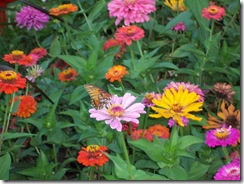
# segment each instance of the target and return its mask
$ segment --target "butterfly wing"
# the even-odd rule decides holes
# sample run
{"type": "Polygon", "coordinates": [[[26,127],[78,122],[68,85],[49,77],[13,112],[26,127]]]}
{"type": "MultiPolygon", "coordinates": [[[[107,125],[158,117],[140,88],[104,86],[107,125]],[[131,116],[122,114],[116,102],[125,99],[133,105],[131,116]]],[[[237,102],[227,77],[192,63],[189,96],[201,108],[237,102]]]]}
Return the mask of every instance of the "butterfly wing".
{"type": "Polygon", "coordinates": [[[110,94],[102,89],[93,85],[89,84],[84,85],[85,88],[89,94],[91,99],[91,103],[94,108],[97,109],[101,109],[109,102],[111,98],[111,94],[110,94]]]}

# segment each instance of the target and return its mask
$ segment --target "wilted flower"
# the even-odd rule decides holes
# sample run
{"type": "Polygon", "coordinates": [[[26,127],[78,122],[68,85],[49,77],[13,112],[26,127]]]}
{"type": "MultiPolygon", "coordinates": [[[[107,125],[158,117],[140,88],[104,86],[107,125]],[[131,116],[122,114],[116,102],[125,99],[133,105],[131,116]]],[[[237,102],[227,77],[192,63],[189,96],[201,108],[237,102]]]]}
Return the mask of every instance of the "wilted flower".
{"type": "Polygon", "coordinates": [[[103,153],[107,153],[108,148],[106,146],[90,145],[85,148],[86,147],[82,147],[82,149],[83,150],[79,151],[79,154],[77,158],[77,161],[85,166],[92,166],[97,167],[102,166],[108,162],[109,161],[107,156],[103,153]]]}
{"type": "Polygon", "coordinates": [[[171,81],[164,89],[164,90],[167,89],[174,88],[176,92],[177,90],[178,92],[179,86],[182,86],[183,88],[183,90],[188,89],[189,92],[194,92],[198,95],[200,95],[199,101],[202,102],[204,101],[204,94],[202,90],[197,86],[199,85],[190,84],[190,82],[184,83],[186,82],[175,82],[171,81]]]}
{"type": "Polygon", "coordinates": [[[177,31],[185,31],[186,29],[186,28],[183,22],[181,22],[177,24],[173,27],[170,29],[177,31]]]}
{"type": "Polygon", "coordinates": [[[28,73],[28,76],[27,74],[26,78],[33,82],[35,82],[35,80],[38,76],[42,75],[41,74],[44,70],[41,66],[37,65],[32,65],[27,69],[28,73]]]}
{"type": "Polygon", "coordinates": [[[59,68],[57,69],[63,70],[68,67],[70,66],[70,65],[66,63],[66,62],[61,59],[57,59],[51,66],[51,72],[49,73],[53,74],[53,72],[54,68],[59,68]]]}
{"type": "Polygon", "coordinates": [[[140,117],[140,113],[141,114],[147,113],[144,111],[144,105],[140,103],[134,103],[136,99],[136,97],[131,95],[130,93],[126,93],[123,97],[118,97],[117,95],[113,95],[111,100],[110,101],[107,105],[107,106],[102,109],[97,110],[93,108],[89,110],[91,119],[92,118],[96,118],[97,121],[101,121],[105,120],[105,123],[110,125],[111,128],[120,131],[122,130],[122,126],[121,121],[129,122],[133,122],[137,124],[139,124],[138,118],[140,117]]]}
{"type": "Polygon", "coordinates": [[[49,11],[49,14],[52,15],[56,16],[70,14],[68,13],[76,12],[78,10],[78,6],[77,6],[73,4],[62,4],[55,8],[51,8],[49,11]]]}
{"type": "Polygon", "coordinates": [[[110,82],[114,82],[116,80],[120,82],[121,82],[121,79],[125,76],[123,75],[128,74],[128,70],[127,72],[126,67],[120,65],[114,66],[111,68],[110,68],[106,74],[106,79],[108,80],[109,78],[110,82]]]}
{"type": "Polygon", "coordinates": [[[232,89],[232,85],[224,83],[216,83],[213,88],[213,90],[215,93],[217,97],[217,99],[222,99],[232,103],[233,101],[233,100],[232,96],[236,94],[236,92],[232,89]]]}
{"type": "Polygon", "coordinates": [[[212,19],[211,18],[216,20],[220,20],[224,15],[225,17],[225,9],[221,7],[214,4],[212,4],[208,7],[203,9],[202,12],[202,17],[203,17],[208,20],[212,19]]]}
{"type": "Polygon", "coordinates": [[[129,25],[132,23],[142,23],[150,20],[148,14],[155,11],[156,9],[154,0],[113,0],[107,5],[108,7],[110,17],[117,17],[115,24],[116,25],[118,25],[123,18],[124,20],[124,25],[128,26],[129,25]]]}
{"type": "Polygon", "coordinates": [[[6,94],[11,94],[18,91],[19,87],[20,88],[22,89],[26,87],[26,80],[25,78],[21,78],[21,75],[11,70],[8,70],[4,71],[0,71],[0,93],[4,92],[6,94]]]}
{"type": "Polygon", "coordinates": [[[17,96],[19,97],[15,97],[14,102],[18,100],[19,98],[20,100],[20,104],[19,104],[17,112],[14,112],[13,115],[17,115],[19,117],[23,118],[27,118],[29,117],[36,112],[37,106],[37,104],[35,100],[32,96],[17,96]]]}
{"type": "Polygon", "coordinates": [[[131,45],[132,44],[132,40],[135,41],[137,41],[144,37],[144,30],[139,27],[135,25],[131,25],[133,26],[125,26],[118,28],[115,34],[115,36],[116,40],[123,41],[128,45],[131,45]]]}
{"type": "Polygon", "coordinates": [[[236,145],[240,137],[240,133],[238,129],[232,128],[230,125],[227,129],[225,125],[223,125],[223,127],[208,131],[207,133],[206,131],[206,139],[205,143],[210,147],[223,146],[232,145],[236,145]]]}
{"type": "Polygon", "coordinates": [[[168,128],[164,126],[159,124],[155,124],[155,125],[149,127],[148,130],[149,132],[153,134],[153,135],[158,137],[161,138],[168,139],[170,135],[169,128],[168,128]]]}
{"type": "Polygon", "coordinates": [[[41,30],[49,21],[49,16],[34,8],[30,6],[23,6],[20,11],[21,12],[16,13],[16,18],[17,26],[19,26],[21,28],[26,27],[28,31],[33,27],[35,30],[36,31],[41,30]]]}
{"type": "Polygon", "coordinates": [[[233,160],[233,161],[221,167],[217,172],[214,177],[214,180],[223,180],[227,181],[232,180],[240,180],[240,160],[236,159],[238,160],[233,160]]]}
{"type": "Polygon", "coordinates": [[[157,106],[152,106],[151,108],[159,114],[151,114],[148,116],[155,118],[162,118],[160,117],[169,118],[173,118],[174,122],[180,125],[181,126],[185,126],[182,120],[182,117],[198,121],[201,121],[202,118],[196,116],[192,114],[190,114],[191,111],[195,112],[202,111],[201,106],[202,108],[203,102],[199,102],[200,95],[198,95],[194,92],[189,92],[188,88],[184,90],[183,89],[182,85],[180,85],[178,90],[177,91],[172,87],[169,89],[166,88],[163,93],[162,96],[152,100],[152,102],[157,106]]]}
{"type": "Polygon", "coordinates": [[[184,4],[184,0],[165,0],[164,4],[171,8],[173,11],[185,11],[186,9],[185,5],[184,4]]]}
{"type": "Polygon", "coordinates": [[[58,74],[58,77],[60,81],[65,82],[71,81],[74,80],[75,76],[77,76],[77,73],[75,69],[69,68],[65,70],[64,70],[58,74]]]}
{"type": "Polygon", "coordinates": [[[153,139],[153,134],[147,130],[143,130],[142,129],[134,131],[131,135],[131,137],[133,140],[137,140],[141,138],[144,138],[148,140],[148,141],[152,141],[153,139]]]}
{"type": "Polygon", "coordinates": [[[116,53],[115,57],[117,58],[121,58],[124,53],[126,50],[126,46],[124,41],[119,41],[113,38],[112,38],[108,40],[107,40],[104,45],[103,50],[105,51],[109,49],[111,47],[120,46],[120,51],[117,53],[116,53]]]}

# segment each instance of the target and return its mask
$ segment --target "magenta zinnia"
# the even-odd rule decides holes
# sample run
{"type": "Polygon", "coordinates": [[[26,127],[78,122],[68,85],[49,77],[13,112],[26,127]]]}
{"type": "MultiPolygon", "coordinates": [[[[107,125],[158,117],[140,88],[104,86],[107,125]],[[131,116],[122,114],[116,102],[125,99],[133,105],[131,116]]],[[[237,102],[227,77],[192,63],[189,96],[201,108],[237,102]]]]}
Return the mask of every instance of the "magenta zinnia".
{"type": "Polygon", "coordinates": [[[234,160],[226,165],[225,165],[218,170],[214,177],[214,180],[223,180],[227,181],[232,180],[240,180],[240,161],[241,160],[237,159],[235,160],[234,160]]]}
{"type": "Polygon", "coordinates": [[[223,127],[208,131],[207,133],[206,131],[206,139],[205,143],[210,147],[222,146],[233,145],[237,144],[238,141],[240,137],[240,133],[238,129],[232,128],[230,125],[227,129],[224,124],[223,127]]]}
{"type": "Polygon", "coordinates": [[[49,21],[49,16],[36,9],[31,7],[32,6],[23,6],[20,11],[21,12],[16,13],[16,18],[17,26],[19,26],[21,28],[26,27],[28,31],[33,27],[35,30],[36,31],[41,30],[49,21]]]}
{"type": "Polygon", "coordinates": [[[132,23],[142,23],[150,20],[148,14],[155,11],[156,9],[154,0],[113,0],[107,5],[108,7],[110,17],[117,17],[115,24],[118,25],[123,18],[124,20],[124,25],[128,26],[129,25],[132,23]]]}
{"type": "Polygon", "coordinates": [[[141,103],[134,103],[136,99],[136,97],[131,95],[130,93],[126,93],[123,97],[118,97],[117,95],[113,95],[111,101],[107,105],[107,106],[102,109],[97,110],[93,108],[89,110],[91,119],[92,118],[96,118],[97,121],[101,121],[105,120],[105,123],[110,125],[111,128],[120,131],[122,130],[122,126],[121,121],[129,122],[133,122],[137,124],[139,124],[139,120],[136,118],[139,118],[141,113],[146,113],[144,110],[144,105],[141,103]]]}

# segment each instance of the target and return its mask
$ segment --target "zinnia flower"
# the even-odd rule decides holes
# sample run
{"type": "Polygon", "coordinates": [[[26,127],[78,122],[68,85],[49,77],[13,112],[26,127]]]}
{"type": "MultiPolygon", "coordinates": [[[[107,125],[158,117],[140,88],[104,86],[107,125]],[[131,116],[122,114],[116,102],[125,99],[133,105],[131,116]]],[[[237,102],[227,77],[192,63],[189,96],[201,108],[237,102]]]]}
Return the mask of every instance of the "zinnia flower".
{"type": "Polygon", "coordinates": [[[55,8],[51,8],[49,12],[50,15],[58,16],[61,15],[65,15],[70,13],[75,12],[78,10],[78,6],[77,6],[73,4],[63,4],[55,8]]]}
{"type": "Polygon", "coordinates": [[[207,121],[207,123],[210,125],[203,126],[204,129],[219,128],[223,126],[224,123],[227,127],[231,125],[234,128],[236,128],[240,130],[240,110],[235,110],[235,106],[231,104],[226,109],[226,106],[225,101],[222,101],[221,108],[220,106],[221,111],[217,113],[217,114],[220,119],[220,120],[215,117],[209,114],[208,113],[209,117],[207,121]]]}
{"type": "Polygon", "coordinates": [[[42,75],[41,74],[44,70],[41,66],[37,65],[30,65],[32,66],[27,69],[28,73],[28,76],[27,74],[26,78],[33,82],[35,82],[35,80],[38,76],[42,75]]]}
{"type": "Polygon", "coordinates": [[[108,7],[110,17],[117,17],[115,24],[116,25],[118,25],[123,18],[124,20],[124,25],[128,26],[129,25],[132,23],[142,23],[150,20],[148,14],[155,11],[156,9],[154,0],[113,0],[107,5],[108,7]]]}
{"type": "Polygon", "coordinates": [[[135,131],[131,134],[131,138],[134,140],[137,140],[141,138],[144,138],[148,140],[148,141],[152,141],[153,139],[153,134],[147,130],[139,129],[141,130],[137,130],[135,131]]]}
{"type": "Polygon", "coordinates": [[[232,145],[236,145],[240,137],[240,135],[239,130],[236,129],[229,126],[227,129],[225,125],[223,125],[223,127],[208,131],[207,133],[206,131],[206,139],[205,143],[210,147],[223,146],[232,145]]]}
{"type": "Polygon", "coordinates": [[[160,138],[168,139],[170,135],[169,128],[168,128],[164,126],[159,124],[155,124],[155,125],[149,127],[148,130],[149,132],[156,136],[160,138]]]}
{"type": "Polygon", "coordinates": [[[225,9],[221,7],[214,4],[212,4],[208,7],[203,9],[202,12],[202,17],[203,17],[208,20],[212,19],[211,18],[216,20],[220,20],[224,15],[225,17],[225,9]]]}
{"type": "Polygon", "coordinates": [[[70,66],[70,65],[66,63],[66,62],[61,59],[57,59],[51,66],[51,72],[49,73],[53,74],[54,67],[60,69],[60,70],[64,70],[66,68],[70,66]]]}
{"type": "Polygon", "coordinates": [[[12,51],[10,54],[5,54],[3,60],[10,63],[10,64],[14,64],[19,62],[20,60],[26,57],[26,56],[23,51],[17,50],[12,51]]]}
{"type": "Polygon", "coordinates": [[[217,98],[218,99],[225,100],[231,103],[233,102],[233,100],[232,96],[236,94],[236,92],[232,89],[232,85],[224,83],[216,83],[213,88],[213,92],[216,94],[217,98]]]}
{"type": "Polygon", "coordinates": [[[4,71],[0,71],[0,93],[4,92],[6,94],[11,94],[18,91],[19,87],[20,88],[22,89],[26,87],[26,80],[25,78],[21,78],[21,75],[11,70],[8,70],[4,71]]]}
{"type": "Polygon", "coordinates": [[[198,95],[200,95],[199,102],[203,102],[204,100],[204,94],[202,90],[197,86],[199,85],[190,84],[190,82],[184,83],[186,82],[175,82],[171,81],[164,89],[164,90],[167,89],[174,88],[177,92],[179,88],[179,86],[182,86],[183,88],[183,90],[188,89],[189,92],[194,92],[198,95]]]}
{"type": "Polygon", "coordinates": [[[18,100],[16,99],[20,99],[20,104],[19,104],[17,112],[14,112],[13,115],[17,115],[19,117],[23,118],[27,118],[29,117],[36,112],[37,108],[37,104],[35,100],[32,96],[18,96],[20,97],[15,97],[14,102],[18,100]]]}
{"type": "Polygon", "coordinates": [[[86,147],[82,147],[82,149],[83,150],[79,151],[79,154],[77,158],[77,161],[85,166],[93,166],[97,167],[102,166],[108,162],[108,157],[103,153],[107,153],[108,148],[106,146],[90,145],[85,148],[86,147]]]}
{"type": "Polygon", "coordinates": [[[35,30],[36,31],[41,30],[49,21],[49,16],[36,9],[31,7],[32,6],[23,6],[20,11],[21,12],[16,13],[16,18],[17,26],[19,26],[21,28],[26,27],[28,31],[33,27],[35,30]]]}
{"type": "Polygon", "coordinates": [[[125,76],[123,75],[128,74],[128,70],[127,72],[126,67],[119,65],[115,66],[112,66],[114,67],[110,68],[106,74],[106,76],[105,76],[108,81],[109,78],[110,82],[114,82],[116,80],[120,82],[121,82],[121,79],[125,76]]]}
{"type": "Polygon", "coordinates": [[[171,8],[173,11],[185,11],[186,9],[185,5],[184,4],[184,0],[165,0],[164,4],[171,8]]]}
{"type": "Polygon", "coordinates": [[[225,165],[218,170],[214,177],[214,180],[223,180],[227,181],[232,180],[240,180],[240,161],[235,161],[235,160],[231,162],[226,165],[225,165]]]}
{"type": "Polygon", "coordinates": [[[125,122],[127,123],[123,123],[122,126],[122,131],[128,132],[126,133],[129,135],[130,135],[132,131],[133,132],[136,131],[136,130],[139,125],[140,124],[137,124],[133,122],[125,122]]]}
{"type": "Polygon", "coordinates": [[[183,22],[181,22],[177,24],[173,27],[170,29],[177,31],[177,32],[180,31],[185,31],[186,29],[186,28],[183,22]]]}
{"type": "Polygon", "coordinates": [[[200,95],[198,95],[194,92],[189,92],[189,90],[187,89],[183,90],[183,86],[181,84],[178,89],[177,92],[174,88],[166,89],[164,91],[161,98],[159,96],[157,99],[153,99],[152,102],[159,107],[152,106],[151,108],[159,114],[150,114],[149,116],[154,118],[158,118],[162,117],[167,118],[173,118],[174,121],[181,126],[184,126],[184,123],[182,121],[182,117],[184,117],[188,119],[196,120],[197,121],[201,121],[202,118],[198,117],[189,113],[192,111],[197,112],[202,110],[201,108],[203,104],[203,102],[199,102],[200,95]]]}
{"type": "Polygon", "coordinates": [[[160,98],[159,94],[155,94],[155,92],[150,92],[152,93],[146,93],[142,101],[142,102],[145,106],[150,107],[155,105],[152,101],[155,97],[156,99],[158,95],[160,98]]]}
{"type": "MultiPolygon", "coordinates": [[[[174,119],[169,119],[168,122],[168,124],[170,128],[174,126],[172,125],[174,125],[178,126],[176,121],[176,123],[175,123],[174,119]]],[[[184,117],[181,117],[182,122],[184,126],[187,126],[189,121],[190,120],[184,117]]]]}
{"type": "Polygon", "coordinates": [[[126,46],[124,41],[119,41],[113,38],[112,38],[108,40],[107,40],[104,45],[103,50],[105,51],[109,49],[111,47],[120,46],[120,51],[117,53],[116,53],[115,57],[117,58],[121,58],[124,53],[126,50],[126,46]]]}
{"type": "Polygon", "coordinates": [[[132,44],[132,40],[135,41],[137,41],[144,37],[144,30],[139,27],[135,26],[137,25],[134,25],[130,26],[125,26],[118,28],[115,34],[115,36],[116,40],[123,41],[128,45],[131,45],[132,44]]]}
{"type": "Polygon", "coordinates": [[[144,110],[144,105],[140,103],[134,103],[136,99],[136,97],[131,95],[130,93],[126,93],[123,97],[118,97],[117,95],[113,95],[110,102],[107,105],[107,106],[102,109],[98,110],[94,109],[94,108],[89,110],[91,119],[92,118],[96,118],[97,121],[101,121],[105,120],[105,123],[110,125],[111,128],[120,131],[122,130],[122,126],[121,121],[130,122],[130,121],[139,124],[139,122],[137,118],[139,118],[141,113],[146,113],[144,110]]]}
{"type": "Polygon", "coordinates": [[[77,73],[75,69],[67,68],[69,69],[64,70],[58,74],[58,77],[60,81],[65,82],[74,80],[75,76],[77,76],[77,73]]]}
{"type": "Polygon", "coordinates": [[[43,48],[35,48],[32,50],[31,51],[29,54],[30,55],[35,55],[38,59],[42,58],[47,55],[47,50],[43,48]]]}

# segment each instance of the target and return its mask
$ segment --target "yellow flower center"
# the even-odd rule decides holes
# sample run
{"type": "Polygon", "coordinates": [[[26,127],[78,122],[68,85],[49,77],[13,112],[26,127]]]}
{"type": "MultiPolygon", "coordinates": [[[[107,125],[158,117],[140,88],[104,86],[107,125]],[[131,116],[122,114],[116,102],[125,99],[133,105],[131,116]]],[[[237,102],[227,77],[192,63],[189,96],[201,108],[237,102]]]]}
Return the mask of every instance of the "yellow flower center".
{"type": "Polygon", "coordinates": [[[131,4],[133,5],[137,0],[124,0],[124,4],[126,5],[131,4]]]}
{"type": "Polygon", "coordinates": [[[124,114],[125,110],[120,106],[115,104],[112,104],[108,109],[108,114],[109,112],[110,116],[115,117],[120,117],[124,114]]]}
{"type": "Polygon", "coordinates": [[[126,31],[126,35],[129,36],[133,36],[135,33],[135,29],[133,28],[128,28],[126,31]]]}
{"type": "Polygon", "coordinates": [[[6,70],[8,71],[4,71],[0,72],[0,77],[4,82],[11,83],[11,82],[16,80],[17,78],[17,73],[11,70],[6,70]]]}
{"type": "Polygon", "coordinates": [[[208,10],[208,12],[212,15],[214,15],[218,13],[218,9],[214,7],[210,7],[208,10]]]}
{"type": "Polygon", "coordinates": [[[98,151],[100,147],[97,145],[91,145],[87,146],[87,151],[90,153],[94,153],[98,151]]]}
{"type": "Polygon", "coordinates": [[[229,133],[229,129],[223,128],[219,128],[221,129],[217,129],[215,132],[215,136],[219,139],[223,139],[227,137],[228,137],[230,132],[229,133]]]}
{"type": "Polygon", "coordinates": [[[171,111],[174,111],[176,113],[180,113],[182,109],[182,105],[181,107],[178,103],[174,103],[171,108],[171,111]]]}
{"type": "Polygon", "coordinates": [[[24,52],[19,50],[15,50],[10,53],[12,54],[14,59],[16,60],[21,59],[24,53],[24,52]]]}
{"type": "Polygon", "coordinates": [[[145,99],[149,101],[150,101],[154,98],[153,94],[149,93],[148,92],[145,96],[145,99]]]}
{"type": "Polygon", "coordinates": [[[64,11],[69,9],[68,5],[67,4],[63,4],[63,5],[58,6],[58,8],[60,11],[64,11]]]}

